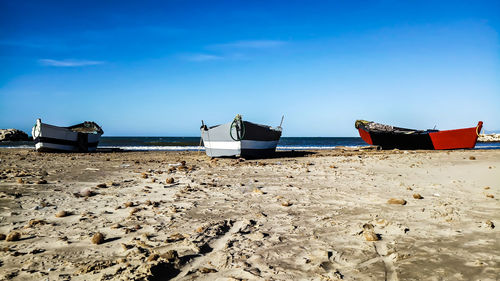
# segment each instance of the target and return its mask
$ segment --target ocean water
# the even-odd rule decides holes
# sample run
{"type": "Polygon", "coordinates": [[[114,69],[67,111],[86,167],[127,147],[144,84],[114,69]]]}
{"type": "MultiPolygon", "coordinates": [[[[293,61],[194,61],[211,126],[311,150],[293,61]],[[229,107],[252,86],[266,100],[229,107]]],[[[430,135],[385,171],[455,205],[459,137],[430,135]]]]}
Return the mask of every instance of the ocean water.
{"type": "MultiPolygon", "coordinates": [[[[200,137],[102,137],[100,142],[98,148],[107,148],[142,151],[166,151],[170,150],[175,151],[191,151],[204,150],[200,143],[200,137]]],[[[368,146],[360,137],[281,137],[277,150],[326,150],[333,149],[340,146],[355,147],[368,146]]],[[[27,142],[8,142],[0,143],[0,147],[7,148],[34,148],[33,141],[27,142]]],[[[475,149],[500,149],[500,143],[477,143],[475,149]]]]}

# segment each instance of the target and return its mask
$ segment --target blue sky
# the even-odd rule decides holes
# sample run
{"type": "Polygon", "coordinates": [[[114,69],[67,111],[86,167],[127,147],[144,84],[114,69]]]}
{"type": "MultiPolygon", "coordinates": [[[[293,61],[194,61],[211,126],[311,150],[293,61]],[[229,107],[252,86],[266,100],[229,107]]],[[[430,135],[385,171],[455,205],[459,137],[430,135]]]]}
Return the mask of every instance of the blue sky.
{"type": "Polygon", "coordinates": [[[358,136],[353,124],[356,119],[366,119],[404,127],[449,129],[475,126],[479,120],[484,121],[486,130],[500,130],[500,1],[186,1],[4,1],[0,2],[0,128],[16,128],[29,131],[36,118],[57,125],[69,125],[91,119],[102,125],[106,135],[197,136],[202,118],[209,125],[228,122],[238,113],[251,121],[275,126],[285,114],[284,136],[358,136]]]}

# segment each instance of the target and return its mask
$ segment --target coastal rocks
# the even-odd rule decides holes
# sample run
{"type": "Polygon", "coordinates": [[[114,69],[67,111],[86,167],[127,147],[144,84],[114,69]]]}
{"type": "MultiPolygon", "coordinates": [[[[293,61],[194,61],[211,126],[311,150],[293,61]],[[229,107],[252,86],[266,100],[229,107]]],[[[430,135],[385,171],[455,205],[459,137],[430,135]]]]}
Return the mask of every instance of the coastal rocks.
{"type": "Polygon", "coordinates": [[[480,142],[500,142],[500,134],[482,134],[481,136],[480,134],[477,141],[480,142]]]}
{"type": "Polygon", "coordinates": [[[25,141],[29,140],[29,139],[28,135],[24,132],[20,130],[14,129],[0,129],[0,142],[5,141],[25,141]]]}
{"type": "Polygon", "coordinates": [[[403,199],[390,198],[387,202],[388,204],[401,205],[406,205],[407,201],[403,199]]]}

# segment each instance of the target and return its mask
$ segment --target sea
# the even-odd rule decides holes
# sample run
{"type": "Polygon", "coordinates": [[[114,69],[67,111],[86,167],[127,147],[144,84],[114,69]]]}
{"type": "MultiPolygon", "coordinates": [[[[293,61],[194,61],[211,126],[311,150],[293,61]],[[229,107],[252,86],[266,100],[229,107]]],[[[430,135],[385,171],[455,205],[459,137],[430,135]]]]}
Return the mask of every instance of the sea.
{"type": "MultiPolygon", "coordinates": [[[[98,149],[116,149],[136,151],[192,151],[205,150],[201,145],[201,137],[101,137],[98,147],[98,149]]],[[[282,137],[277,147],[277,150],[330,150],[339,147],[362,147],[367,145],[361,138],[357,137],[282,137]]],[[[31,140],[24,142],[6,142],[0,143],[0,148],[34,148],[34,144],[31,140]]],[[[474,149],[500,149],[500,143],[477,143],[474,149]]]]}

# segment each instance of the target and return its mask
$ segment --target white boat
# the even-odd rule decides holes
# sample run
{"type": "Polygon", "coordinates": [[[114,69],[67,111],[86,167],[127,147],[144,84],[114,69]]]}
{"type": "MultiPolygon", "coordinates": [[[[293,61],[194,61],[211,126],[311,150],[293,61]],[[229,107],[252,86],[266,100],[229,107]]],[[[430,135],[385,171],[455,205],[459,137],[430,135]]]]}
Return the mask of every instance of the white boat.
{"type": "Polygon", "coordinates": [[[229,157],[227,156],[258,157],[256,158],[271,156],[275,151],[282,133],[281,125],[274,128],[270,126],[244,121],[240,115],[237,115],[233,121],[228,123],[209,127],[202,122],[201,133],[206,153],[209,157],[229,157]]]}
{"type": "Polygon", "coordinates": [[[96,151],[98,143],[103,132],[100,126],[93,122],[86,121],[82,123],[68,127],[61,127],[43,123],[42,124],[41,119],[37,119],[36,123],[32,129],[32,136],[35,143],[35,149],[38,151],[89,152],[96,151]]]}

